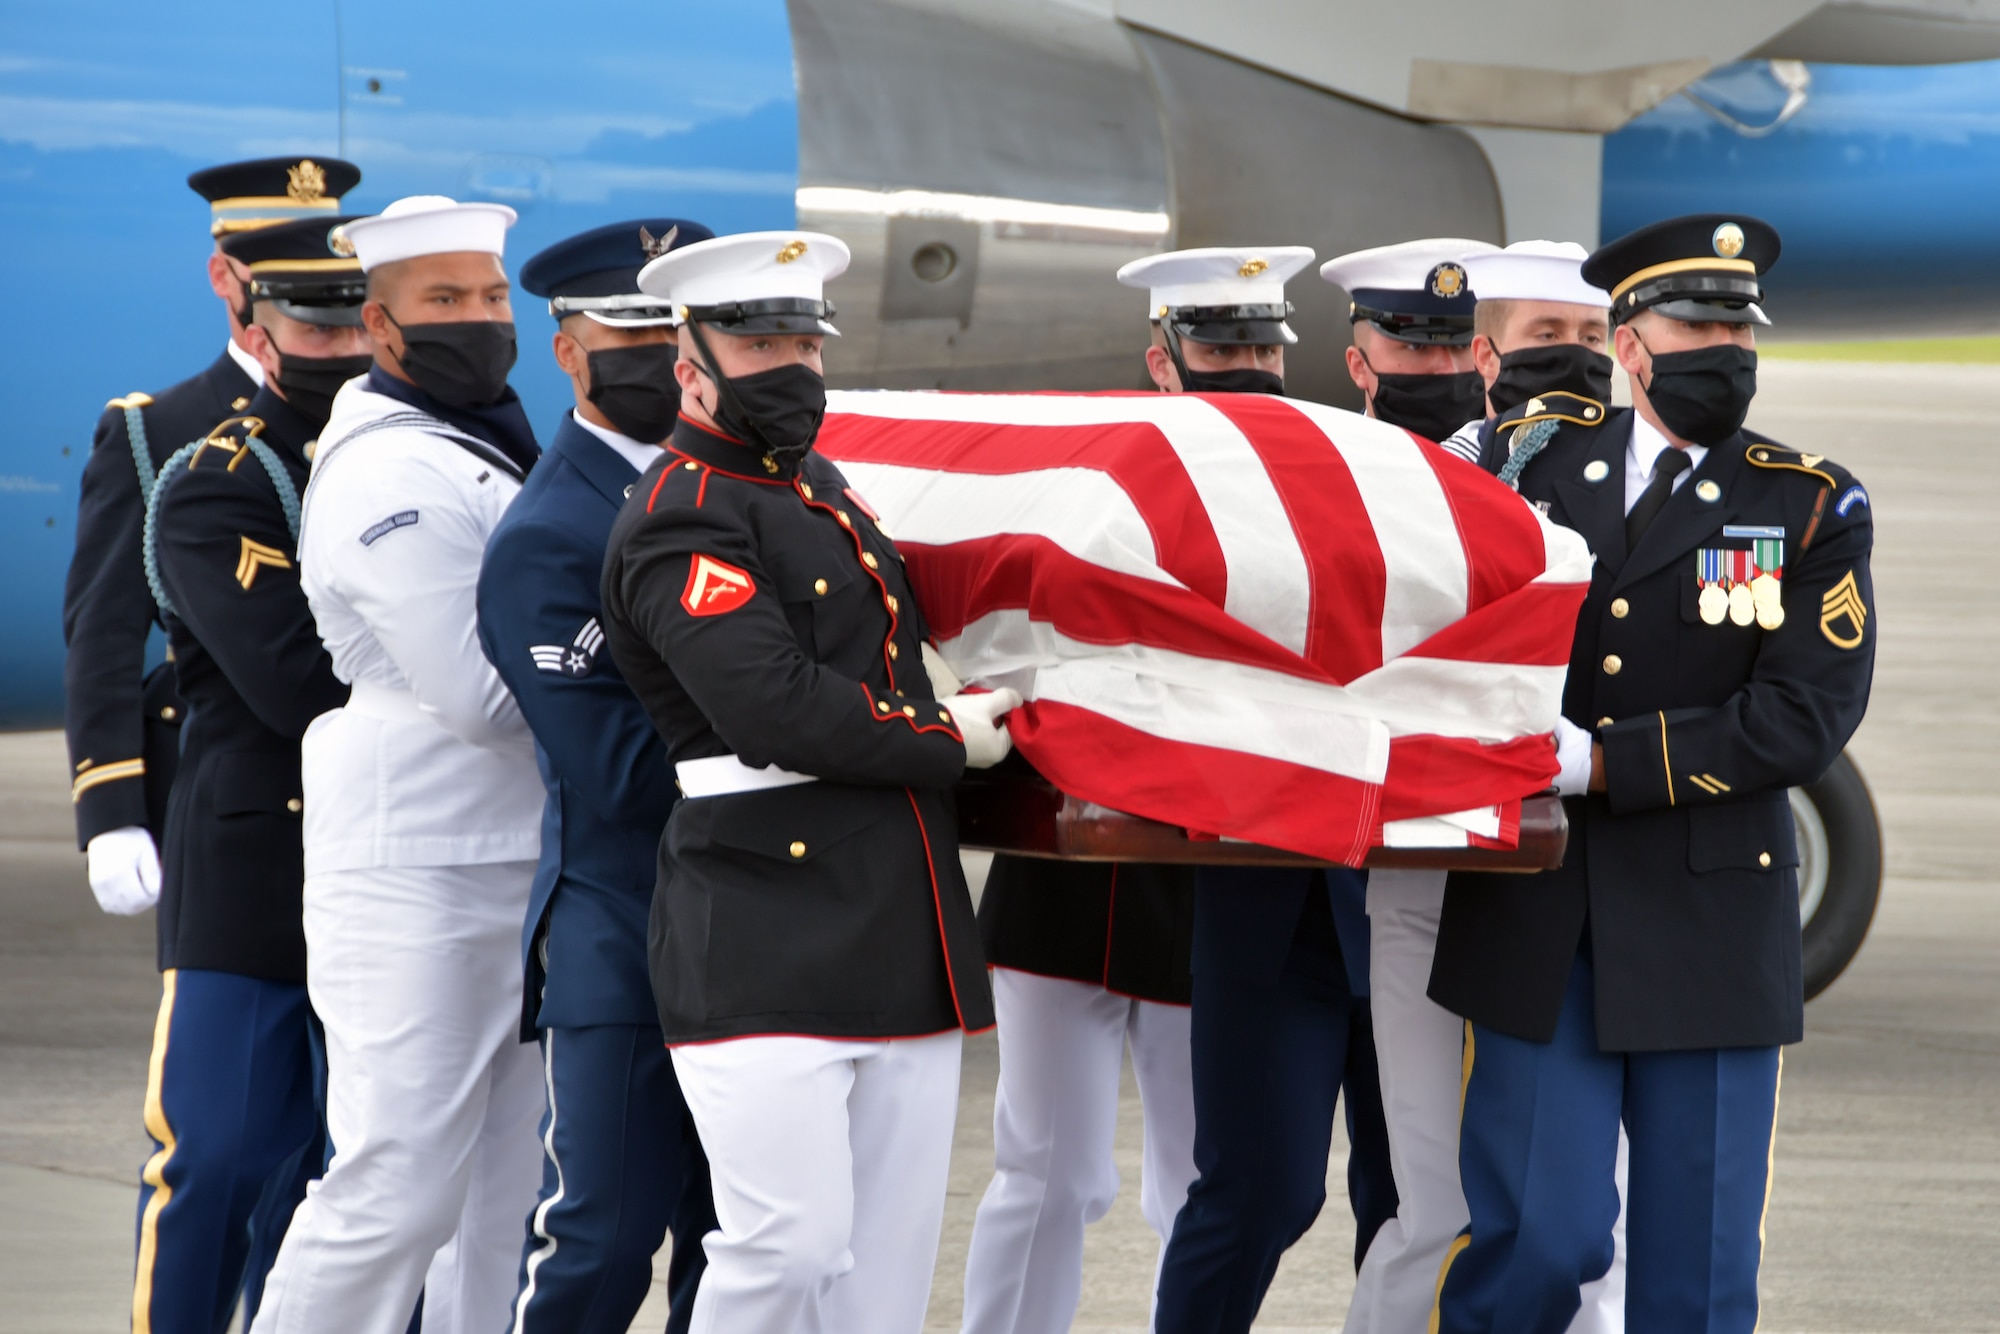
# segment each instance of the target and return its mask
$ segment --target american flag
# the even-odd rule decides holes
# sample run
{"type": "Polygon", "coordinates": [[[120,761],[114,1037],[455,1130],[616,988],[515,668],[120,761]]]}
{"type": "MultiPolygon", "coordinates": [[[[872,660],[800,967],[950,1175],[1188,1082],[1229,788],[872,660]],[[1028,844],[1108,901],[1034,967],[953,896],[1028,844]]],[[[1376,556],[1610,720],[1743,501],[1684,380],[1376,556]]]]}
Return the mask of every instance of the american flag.
{"type": "Polygon", "coordinates": [[[1513,846],[1521,798],[1547,787],[1557,770],[1553,741],[1574,622],[1591,573],[1587,546],[1481,470],[1397,428],[1333,407],[1258,395],[833,393],[818,444],[897,540],[944,659],[964,681],[1018,688],[1029,703],[1008,718],[1017,747],[1055,785],[1082,799],[1212,836],[1260,843],[1356,865],[1372,846],[1513,846]]]}

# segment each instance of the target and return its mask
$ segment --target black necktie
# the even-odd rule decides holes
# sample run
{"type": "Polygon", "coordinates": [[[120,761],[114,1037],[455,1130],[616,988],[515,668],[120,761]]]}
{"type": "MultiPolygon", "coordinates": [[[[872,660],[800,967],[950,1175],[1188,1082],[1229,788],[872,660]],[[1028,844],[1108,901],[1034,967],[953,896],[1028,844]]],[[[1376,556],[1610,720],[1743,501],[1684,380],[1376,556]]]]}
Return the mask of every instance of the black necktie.
{"type": "Polygon", "coordinates": [[[1691,465],[1685,451],[1668,445],[1656,458],[1652,478],[1626,518],[1626,548],[1628,553],[1635,549],[1642,536],[1671,496],[1675,479],[1691,465]]]}

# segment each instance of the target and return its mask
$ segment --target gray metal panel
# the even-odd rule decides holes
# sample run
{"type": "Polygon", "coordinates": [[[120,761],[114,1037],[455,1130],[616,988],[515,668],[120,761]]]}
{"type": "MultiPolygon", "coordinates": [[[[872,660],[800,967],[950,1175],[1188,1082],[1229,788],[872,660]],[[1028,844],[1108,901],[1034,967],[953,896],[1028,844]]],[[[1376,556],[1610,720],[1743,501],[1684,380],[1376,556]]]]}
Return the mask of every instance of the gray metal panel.
{"type": "MultiPolygon", "coordinates": [[[[1461,130],[1412,122],[1148,31],[1132,30],[1155,78],[1173,169],[1176,245],[1305,244],[1315,248],[1319,262],[1350,251],[1428,236],[1454,236],[1503,241],[1503,221],[1497,185],[1479,146],[1461,130]]],[[[1350,338],[1345,293],[1317,279],[1316,264],[1288,285],[1287,295],[1299,308],[1292,321],[1301,343],[1287,352],[1287,387],[1301,397],[1358,408],[1359,399],[1340,359],[1350,338]]]]}

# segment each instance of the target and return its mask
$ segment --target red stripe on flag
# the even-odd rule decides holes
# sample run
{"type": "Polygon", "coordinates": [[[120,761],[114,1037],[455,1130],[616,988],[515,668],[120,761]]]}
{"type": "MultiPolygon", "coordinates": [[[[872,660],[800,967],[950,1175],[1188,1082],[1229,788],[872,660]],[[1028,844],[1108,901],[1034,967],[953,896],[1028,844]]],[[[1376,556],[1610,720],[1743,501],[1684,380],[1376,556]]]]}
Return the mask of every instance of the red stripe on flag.
{"type": "Polygon", "coordinates": [[[1559,768],[1552,734],[1543,733],[1495,743],[1423,734],[1393,738],[1381,812],[1384,821],[1453,813],[1532,795],[1551,786],[1559,768]]]}

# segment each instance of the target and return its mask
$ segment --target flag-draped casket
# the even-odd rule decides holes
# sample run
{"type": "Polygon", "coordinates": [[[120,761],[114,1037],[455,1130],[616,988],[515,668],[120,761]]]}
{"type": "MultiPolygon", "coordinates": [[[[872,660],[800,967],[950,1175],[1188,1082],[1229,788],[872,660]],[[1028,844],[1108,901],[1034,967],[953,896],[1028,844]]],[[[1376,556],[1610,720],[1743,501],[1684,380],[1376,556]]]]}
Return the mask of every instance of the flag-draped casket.
{"type": "Polygon", "coordinates": [[[1580,536],[1552,524],[1494,478],[1395,427],[1327,406],[1259,395],[842,393],[834,393],[818,443],[896,539],[946,663],[966,682],[1018,688],[1029,702],[1008,719],[1018,749],[1059,789],[1090,802],[1211,836],[1263,844],[1356,865],[1373,846],[1512,846],[1521,798],[1547,787],[1557,770],[1551,734],[1591,557],[1580,536]]]}

